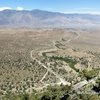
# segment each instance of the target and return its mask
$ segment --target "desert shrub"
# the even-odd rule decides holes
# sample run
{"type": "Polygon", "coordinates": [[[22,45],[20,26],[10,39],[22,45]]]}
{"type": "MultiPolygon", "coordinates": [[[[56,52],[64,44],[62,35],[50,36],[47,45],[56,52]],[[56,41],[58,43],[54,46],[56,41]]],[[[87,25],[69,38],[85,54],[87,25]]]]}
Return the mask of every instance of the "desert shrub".
{"type": "Polygon", "coordinates": [[[95,69],[89,70],[85,70],[87,69],[83,70],[83,73],[87,80],[88,80],[96,76],[97,76],[98,72],[99,71],[95,69]]]}

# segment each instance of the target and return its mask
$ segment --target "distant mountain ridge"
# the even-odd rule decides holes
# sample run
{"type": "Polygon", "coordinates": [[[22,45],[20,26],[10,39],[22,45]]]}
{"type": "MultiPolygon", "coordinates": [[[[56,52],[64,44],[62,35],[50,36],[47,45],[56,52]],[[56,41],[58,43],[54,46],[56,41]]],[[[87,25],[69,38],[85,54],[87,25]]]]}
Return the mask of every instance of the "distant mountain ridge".
{"type": "Polygon", "coordinates": [[[14,10],[8,10],[0,11],[0,25],[1,27],[5,26],[10,27],[59,27],[74,26],[80,26],[87,25],[85,26],[94,25],[98,25],[96,26],[100,25],[100,15],[84,14],[67,14],[56,12],[52,12],[40,10],[36,9],[37,10],[30,10],[32,11],[24,10],[20,11],[14,10]]]}

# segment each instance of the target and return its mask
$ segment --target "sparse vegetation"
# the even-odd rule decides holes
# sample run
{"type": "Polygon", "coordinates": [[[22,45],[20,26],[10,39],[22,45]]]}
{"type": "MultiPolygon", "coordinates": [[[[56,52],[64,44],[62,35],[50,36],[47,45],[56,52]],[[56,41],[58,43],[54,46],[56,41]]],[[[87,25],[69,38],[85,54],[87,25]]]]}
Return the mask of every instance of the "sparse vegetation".
{"type": "MultiPolygon", "coordinates": [[[[70,48],[68,52],[68,50],[63,43],[66,44],[66,42],[69,38],[73,38],[73,32],[71,33],[65,29],[64,30],[52,29],[48,30],[48,29],[45,30],[41,29],[37,30],[29,29],[9,29],[3,30],[5,29],[0,29],[0,95],[3,99],[1,100],[63,100],[64,98],[70,100],[75,100],[73,99],[80,100],[90,100],[94,99],[95,100],[99,100],[99,95],[90,95],[88,99],[87,98],[87,94],[85,98],[83,95],[79,94],[78,95],[76,91],[73,91],[73,87],[71,86],[64,85],[61,83],[68,82],[72,84],[70,85],[73,85],[85,80],[85,79],[90,80],[95,77],[99,75],[99,70],[97,70],[100,66],[100,53],[93,51],[94,52],[90,51],[85,50],[85,51],[80,50],[73,47],[74,49],[70,48]],[[51,41],[55,41],[53,40],[57,41],[59,47],[63,47],[63,45],[65,49],[60,48],[56,51],[47,52],[43,52],[41,56],[38,55],[38,52],[42,50],[50,49],[54,48],[51,41]],[[34,60],[30,57],[30,53],[33,49],[35,51],[32,53],[32,57],[36,59],[34,60]],[[59,43],[59,38],[63,39],[62,40],[61,39],[59,43]],[[78,63],[78,66],[74,66],[77,65],[78,63]],[[45,66],[47,67],[42,67],[45,66]]],[[[97,82],[94,86],[92,91],[96,92],[99,88],[99,83],[97,82]]]]}
{"type": "Polygon", "coordinates": [[[69,64],[69,66],[73,69],[78,72],[79,70],[74,67],[76,63],[77,65],[78,62],[76,60],[70,57],[63,57],[53,56],[49,58],[51,59],[64,61],[69,64]]]}

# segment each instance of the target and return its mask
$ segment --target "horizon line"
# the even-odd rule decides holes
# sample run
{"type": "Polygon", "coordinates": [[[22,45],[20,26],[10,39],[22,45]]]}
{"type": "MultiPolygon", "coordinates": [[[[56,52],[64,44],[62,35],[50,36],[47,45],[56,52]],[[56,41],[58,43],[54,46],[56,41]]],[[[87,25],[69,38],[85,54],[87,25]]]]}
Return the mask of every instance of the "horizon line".
{"type": "Polygon", "coordinates": [[[0,10],[0,12],[8,10],[19,11],[32,11],[37,10],[50,12],[56,13],[69,14],[87,14],[96,15],[100,15],[100,13],[92,12],[79,12],[75,11],[77,12],[71,12],[73,11],[70,12],[66,11],[68,12],[58,11],[53,11],[41,9],[14,9],[10,8],[12,9],[9,8],[7,9],[0,10]]]}

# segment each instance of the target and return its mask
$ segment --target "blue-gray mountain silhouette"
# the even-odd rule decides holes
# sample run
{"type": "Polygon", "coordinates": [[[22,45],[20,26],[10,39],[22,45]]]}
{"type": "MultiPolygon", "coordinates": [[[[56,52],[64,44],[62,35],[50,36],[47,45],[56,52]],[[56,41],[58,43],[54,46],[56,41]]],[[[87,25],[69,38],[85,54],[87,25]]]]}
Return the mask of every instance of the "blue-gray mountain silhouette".
{"type": "Polygon", "coordinates": [[[0,11],[0,26],[16,27],[59,27],[74,26],[91,25],[100,25],[100,15],[84,14],[67,14],[56,12],[52,12],[40,10],[30,10],[32,11],[24,10],[20,11],[14,10],[3,10],[5,11],[0,11]]]}

